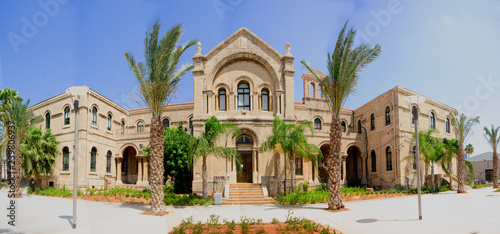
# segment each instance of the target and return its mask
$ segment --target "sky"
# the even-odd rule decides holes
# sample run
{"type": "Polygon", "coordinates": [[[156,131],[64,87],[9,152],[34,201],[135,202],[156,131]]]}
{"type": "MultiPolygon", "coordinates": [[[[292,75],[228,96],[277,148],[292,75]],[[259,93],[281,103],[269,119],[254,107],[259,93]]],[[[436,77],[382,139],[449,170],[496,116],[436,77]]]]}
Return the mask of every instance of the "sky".
{"type": "MultiPolygon", "coordinates": [[[[254,0],[155,1],[151,0],[137,1],[104,1],[48,0],[30,1],[2,0],[0,6],[0,88],[10,87],[19,91],[19,95],[34,104],[64,92],[70,86],[86,85],[127,109],[141,107],[129,95],[137,96],[136,83],[123,54],[131,51],[139,61],[143,59],[143,42],[145,33],[159,18],[163,33],[176,23],[183,23],[185,31],[181,42],[197,38],[202,44],[202,53],[205,54],[241,27],[246,27],[283,55],[285,51],[285,44],[289,41],[295,60],[294,64],[295,74],[294,89],[295,101],[301,101],[303,94],[301,75],[307,71],[299,62],[305,59],[316,68],[325,71],[327,53],[333,51],[338,33],[345,22],[358,30],[357,41],[382,46],[382,55],[362,72],[356,92],[346,102],[345,107],[355,109],[384,92],[398,85],[453,107],[470,116],[480,116],[481,123],[473,128],[473,134],[467,141],[476,147],[473,156],[491,150],[483,135],[483,126],[500,125],[500,5],[500,1],[474,0],[467,1],[459,0],[438,1],[432,0],[382,0],[378,1],[314,0],[309,1],[285,0],[268,1],[254,0]]],[[[180,80],[181,87],[170,103],[193,102],[193,84],[192,73],[188,73],[180,80]]],[[[196,52],[196,47],[187,49],[180,63],[192,62],[191,58],[196,52]]]]}

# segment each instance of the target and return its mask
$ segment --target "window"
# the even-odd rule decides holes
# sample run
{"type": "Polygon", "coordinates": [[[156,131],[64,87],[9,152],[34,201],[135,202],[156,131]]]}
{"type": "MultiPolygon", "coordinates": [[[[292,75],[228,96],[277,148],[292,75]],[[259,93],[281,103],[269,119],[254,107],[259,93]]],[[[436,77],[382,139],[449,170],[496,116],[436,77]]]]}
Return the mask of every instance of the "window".
{"type": "Polygon", "coordinates": [[[392,148],[388,147],[386,149],[386,170],[388,171],[392,171],[392,154],[391,149],[392,148]]]}
{"type": "Polygon", "coordinates": [[[315,93],[314,83],[311,83],[310,86],[310,97],[313,98],[314,98],[314,91],[315,93]]]}
{"type": "Polygon", "coordinates": [[[269,91],[265,89],[263,91],[262,89],[261,96],[261,110],[264,111],[269,111],[269,91]]]}
{"type": "Polygon", "coordinates": [[[390,108],[388,107],[386,107],[385,113],[386,125],[390,125],[391,123],[390,112],[390,108]]]}
{"type": "Polygon", "coordinates": [[[125,123],[122,119],[121,126],[121,134],[124,134],[125,130],[125,123]]]}
{"type": "Polygon", "coordinates": [[[362,129],[361,120],[358,120],[358,134],[361,134],[362,133],[362,129]]]}
{"type": "Polygon", "coordinates": [[[341,123],[342,132],[346,132],[346,124],[343,120],[341,123]]]}
{"type": "Polygon", "coordinates": [[[416,146],[413,146],[413,148],[412,153],[414,158],[413,163],[413,169],[416,169],[417,167],[416,159],[417,155],[416,146]]]}
{"type": "Polygon", "coordinates": [[[144,125],[142,121],[139,121],[137,124],[137,133],[140,133],[144,131],[144,125]]]}
{"type": "Polygon", "coordinates": [[[98,108],[94,107],[92,109],[92,124],[93,126],[97,126],[97,109],[98,108]]]}
{"type": "Polygon", "coordinates": [[[418,108],[414,106],[412,108],[412,112],[410,113],[412,117],[412,124],[415,124],[415,119],[413,115],[413,111],[416,110],[418,113],[418,108]]]}
{"type": "Polygon", "coordinates": [[[111,131],[109,130],[111,130],[112,122],[112,118],[111,114],[108,114],[107,125],[107,130],[111,131]]]}
{"type": "Polygon", "coordinates": [[[68,107],[67,106],[64,110],[64,125],[69,125],[70,123],[70,108],[68,107]]]}
{"type": "Polygon", "coordinates": [[[323,91],[323,88],[320,84],[318,87],[318,98],[322,99],[323,97],[323,93],[322,95],[323,91]]]}
{"type": "Polygon", "coordinates": [[[374,150],[372,150],[371,153],[371,170],[372,172],[376,172],[376,154],[374,150]]]}
{"type": "Polygon", "coordinates": [[[295,175],[303,175],[303,166],[302,159],[300,158],[295,158],[295,175]]]}
{"type": "Polygon", "coordinates": [[[96,172],[96,158],[97,150],[94,146],[91,150],[91,154],[90,171],[92,172],[96,172]]]}
{"type": "Polygon", "coordinates": [[[430,127],[431,129],[435,129],[435,116],[433,112],[431,112],[430,115],[430,127]]]}
{"type": "Polygon", "coordinates": [[[45,116],[45,118],[46,130],[50,129],[50,113],[47,113],[45,116]]]}
{"type": "Polygon", "coordinates": [[[166,119],[163,119],[162,124],[164,129],[166,129],[170,127],[169,125],[170,123],[168,118],[164,118],[166,119]]]}
{"type": "Polygon", "coordinates": [[[320,119],[319,118],[315,118],[314,121],[314,129],[317,130],[321,130],[321,124],[322,124],[320,119]]]}
{"type": "Polygon", "coordinates": [[[106,157],[106,173],[111,173],[111,163],[112,155],[111,151],[108,151],[106,157]]]}
{"type": "Polygon", "coordinates": [[[62,170],[65,171],[69,171],[69,151],[68,147],[64,147],[63,150],[63,163],[62,170]]]}
{"type": "Polygon", "coordinates": [[[375,130],[375,118],[374,114],[371,114],[370,121],[371,125],[370,129],[371,127],[371,131],[375,130]]]}
{"type": "Polygon", "coordinates": [[[446,118],[445,121],[446,129],[446,133],[450,133],[450,122],[448,118],[446,118]]]}
{"type": "Polygon", "coordinates": [[[236,144],[253,144],[253,140],[248,136],[246,135],[242,135],[244,136],[239,137],[236,142],[236,144]]]}
{"type": "Polygon", "coordinates": [[[226,109],[226,91],[225,89],[221,89],[218,94],[219,104],[218,102],[219,108],[219,110],[222,111],[226,111],[227,107],[226,109]]]}
{"type": "Polygon", "coordinates": [[[193,128],[194,130],[193,121],[193,117],[190,117],[189,120],[189,127],[191,134],[192,136],[193,134],[193,128]]]}
{"type": "Polygon", "coordinates": [[[241,83],[238,87],[238,110],[250,110],[250,92],[249,85],[245,83],[241,83]]]}

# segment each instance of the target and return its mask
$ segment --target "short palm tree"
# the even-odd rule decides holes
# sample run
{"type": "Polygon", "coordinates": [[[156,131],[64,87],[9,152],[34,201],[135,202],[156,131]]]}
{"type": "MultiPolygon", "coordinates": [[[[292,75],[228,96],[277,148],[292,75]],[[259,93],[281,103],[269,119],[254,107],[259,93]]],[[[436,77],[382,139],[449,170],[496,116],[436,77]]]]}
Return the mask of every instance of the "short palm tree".
{"type": "Polygon", "coordinates": [[[428,178],[429,171],[429,167],[432,166],[433,162],[434,162],[433,158],[434,148],[439,145],[439,140],[435,137],[432,135],[438,132],[434,129],[430,129],[425,131],[419,132],[419,143],[420,159],[424,162],[425,166],[424,172],[425,182],[426,187],[429,187],[428,178]]]}
{"type": "Polygon", "coordinates": [[[381,53],[381,48],[378,44],[373,47],[363,43],[354,48],[353,47],[356,30],[352,28],[346,33],[347,21],[339,34],[333,54],[328,54],[327,61],[327,69],[329,74],[325,77],[321,77],[315,69],[311,65],[304,61],[300,61],[316,78],[321,84],[324,90],[324,94],[327,100],[332,116],[330,128],[330,148],[329,152],[325,157],[324,163],[328,172],[328,181],[330,185],[330,195],[328,204],[328,208],[335,210],[344,208],[341,197],[341,169],[342,161],[340,152],[341,150],[341,144],[342,132],[340,122],[340,114],[343,106],[349,95],[353,93],[358,83],[359,73],[365,67],[376,59],[381,53]]]}
{"type": "Polygon", "coordinates": [[[475,117],[469,118],[462,113],[458,116],[452,113],[449,114],[450,117],[452,126],[453,126],[456,138],[459,142],[458,158],[457,167],[457,193],[465,193],[464,183],[465,165],[464,144],[467,139],[470,135],[474,125],[479,124],[479,117],[475,117]]]}
{"type": "Polygon", "coordinates": [[[444,154],[441,160],[441,165],[444,172],[449,176],[450,190],[453,190],[453,159],[456,159],[458,153],[459,143],[457,139],[451,139],[444,138],[443,141],[444,150],[444,154]]]}
{"type": "Polygon", "coordinates": [[[281,153],[283,153],[283,148],[281,143],[285,141],[285,137],[284,133],[283,128],[284,121],[279,117],[275,115],[273,120],[272,127],[272,133],[268,137],[265,142],[262,143],[261,148],[262,151],[272,151],[274,155],[275,165],[275,172],[277,191],[276,189],[278,195],[281,195],[281,174],[280,161],[281,153]]]}
{"type": "Polygon", "coordinates": [[[208,183],[207,158],[210,156],[231,160],[236,162],[238,169],[241,162],[241,158],[238,152],[234,148],[223,146],[218,146],[217,144],[218,140],[226,134],[236,137],[241,134],[239,128],[235,124],[226,122],[221,124],[215,116],[211,116],[205,123],[205,128],[201,135],[197,137],[189,153],[189,163],[194,164],[198,159],[202,159],[202,173],[203,193],[202,195],[205,199],[208,195],[208,183]]]}
{"type": "Polygon", "coordinates": [[[470,144],[470,143],[466,145],[464,150],[466,154],[470,155],[474,152],[474,148],[472,144],[470,144]]]}
{"type": "Polygon", "coordinates": [[[43,121],[43,118],[40,116],[35,116],[32,110],[28,110],[29,103],[28,99],[24,104],[19,100],[13,100],[5,105],[0,107],[0,114],[5,122],[6,123],[13,123],[9,126],[13,126],[15,129],[15,137],[14,160],[14,171],[15,175],[14,177],[15,189],[14,194],[16,197],[20,197],[20,191],[21,169],[22,157],[21,153],[20,144],[22,140],[26,135],[30,127],[35,125],[43,121]]]}
{"type": "Polygon", "coordinates": [[[499,132],[500,127],[495,127],[493,124],[489,130],[487,127],[484,127],[484,131],[485,131],[484,135],[486,139],[490,145],[493,149],[493,186],[494,188],[498,188],[498,179],[499,161],[497,151],[497,147],[500,141],[500,137],[499,132]]]}
{"type": "MultiPolygon", "coordinates": [[[[2,90],[0,90],[0,107],[6,105],[10,102],[15,100],[22,101],[22,98],[18,96],[18,94],[17,90],[14,90],[10,88],[6,88],[2,90]]],[[[5,155],[10,155],[10,151],[7,147],[7,142],[5,136],[7,134],[2,134],[8,132],[9,125],[7,124],[6,123],[2,115],[0,115],[0,121],[3,125],[2,132],[0,136],[0,155],[3,155],[3,151],[7,154],[5,155]]],[[[0,167],[0,176],[2,173],[2,167],[0,167]]],[[[11,167],[7,167],[8,170],[11,167]]],[[[1,162],[1,158],[0,156],[0,160],[1,162]]]]}
{"type": "Polygon", "coordinates": [[[32,126],[27,133],[20,146],[23,159],[21,166],[25,176],[33,178],[34,183],[32,187],[40,187],[40,177],[52,174],[55,164],[55,159],[57,155],[57,147],[59,143],[53,135],[50,129],[44,132],[39,128],[32,126]]]}
{"type": "Polygon", "coordinates": [[[184,44],[177,46],[183,34],[182,24],[178,24],[173,27],[159,39],[160,22],[157,20],[149,34],[146,33],[144,48],[145,62],[136,62],[131,53],[126,53],[125,56],[135,77],[138,82],[138,86],[140,97],[149,109],[151,120],[150,138],[151,158],[150,167],[151,191],[151,207],[150,212],[155,213],[163,213],[165,208],[163,201],[164,197],[163,192],[164,173],[163,158],[163,129],[161,120],[164,109],[177,89],[180,78],[187,72],[195,67],[191,64],[185,64],[179,67],[178,66],[179,61],[183,53],[190,47],[196,43],[196,40],[191,40],[184,44]]]}

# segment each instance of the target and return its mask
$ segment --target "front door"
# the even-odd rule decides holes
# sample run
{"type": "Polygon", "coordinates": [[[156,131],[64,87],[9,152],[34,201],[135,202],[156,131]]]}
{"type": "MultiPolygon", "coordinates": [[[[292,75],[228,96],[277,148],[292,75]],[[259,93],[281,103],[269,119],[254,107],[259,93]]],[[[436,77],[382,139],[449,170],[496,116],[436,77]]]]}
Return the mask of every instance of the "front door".
{"type": "Polygon", "coordinates": [[[237,151],[240,153],[242,160],[241,169],[237,174],[237,182],[240,183],[252,183],[252,151],[237,151]]]}

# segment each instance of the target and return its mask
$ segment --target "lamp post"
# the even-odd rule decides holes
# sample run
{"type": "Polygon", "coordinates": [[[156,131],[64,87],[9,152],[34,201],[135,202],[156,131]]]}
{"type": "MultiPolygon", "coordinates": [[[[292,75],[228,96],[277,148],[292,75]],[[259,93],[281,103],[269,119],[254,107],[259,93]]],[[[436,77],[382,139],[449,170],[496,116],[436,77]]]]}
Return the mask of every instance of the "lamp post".
{"type": "Polygon", "coordinates": [[[77,209],[77,181],[78,173],[77,175],[78,167],[78,137],[79,139],[78,132],[78,119],[79,101],[80,95],[84,94],[87,90],[82,86],[74,86],[66,89],[66,94],[70,95],[72,100],[75,114],[75,118],[74,125],[75,123],[74,134],[74,160],[73,183],[73,229],[76,229],[77,209]],[[73,97],[76,97],[76,100],[73,100],[73,97]]]}
{"type": "Polygon", "coordinates": [[[410,96],[406,97],[406,99],[411,109],[412,114],[414,121],[415,129],[416,149],[416,153],[417,175],[417,184],[418,198],[418,202],[419,220],[422,220],[421,197],[421,189],[420,166],[419,153],[418,120],[419,112],[418,108],[412,106],[411,104],[417,104],[425,102],[425,98],[421,96],[410,96]]]}

